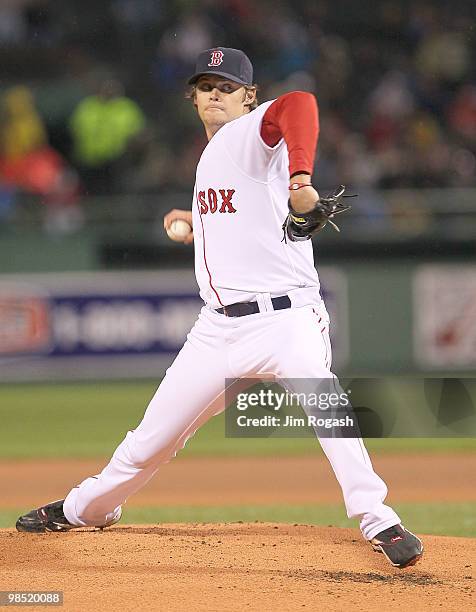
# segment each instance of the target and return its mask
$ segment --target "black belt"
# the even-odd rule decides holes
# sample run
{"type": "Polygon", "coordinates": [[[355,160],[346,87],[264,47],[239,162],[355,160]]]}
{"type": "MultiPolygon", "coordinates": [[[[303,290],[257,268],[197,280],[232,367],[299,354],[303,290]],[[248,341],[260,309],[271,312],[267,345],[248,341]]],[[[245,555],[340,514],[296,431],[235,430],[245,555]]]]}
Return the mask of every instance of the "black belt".
{"type": "MultiPolygon", "coordinates": [[[[215,309],[217,313],[224,314],[229,317],[239,317],[259,313],[260,311],[258,302],[255,301],[251,302],[235,303],[221,308],[215,309]]],[[[274,310],[279,310],[286,309],[291,307],[291,301],[288,295],[271,298],[271,300],[274,310]]]]}

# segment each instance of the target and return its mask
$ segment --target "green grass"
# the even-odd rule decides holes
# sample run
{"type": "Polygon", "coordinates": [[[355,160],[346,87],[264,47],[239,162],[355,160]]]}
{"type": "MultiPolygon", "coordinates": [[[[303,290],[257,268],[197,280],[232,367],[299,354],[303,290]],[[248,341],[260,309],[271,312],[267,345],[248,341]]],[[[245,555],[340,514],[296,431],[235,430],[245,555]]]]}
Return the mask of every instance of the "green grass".
{"type": "MultiPolygon", "coordinates": [[[[148,402],[155,391],[157,383],[145,382],[104,383],[95,383],[0,385],[0,458],[76,457],[80,458],[109,456],[128,430],[134,427],[141,419],[148,402]]],[[[182,454],[190,456],[287,455],[301,455],[315,452],[319,445],[313,438],[289,438],[247,439],[225,438],[223,414],[208,422],[188,443],[182,454]]],[[[367,446],[371,452],[476,452],[476,438],[428,438],[424,439],[383,439],[367,440],[367,446]]]]}
{"type": "MultiPolygon", "coordinates": [[[[298,523],[342,527],[358,527],[357,521],[347,519],[342,505],[309,505],[292,506],[274,505],[248,506],[180,506],[155,508],[151,507],[125,507],[122,524],[142,524],[202,522],[208,523],[241,521],[246,522],[261,521],[287,523],[298,523]]],[[[473,503],[429,503],[421,504],[407,503],[394,506],[404,522],[413,531],[418,533],[472,537],[476,537],[476,515],[473,503]]],[[[23,508],[16,510],[0,510],[0,527],[13,527],[18,516],[27,509],[23,508]]]]}

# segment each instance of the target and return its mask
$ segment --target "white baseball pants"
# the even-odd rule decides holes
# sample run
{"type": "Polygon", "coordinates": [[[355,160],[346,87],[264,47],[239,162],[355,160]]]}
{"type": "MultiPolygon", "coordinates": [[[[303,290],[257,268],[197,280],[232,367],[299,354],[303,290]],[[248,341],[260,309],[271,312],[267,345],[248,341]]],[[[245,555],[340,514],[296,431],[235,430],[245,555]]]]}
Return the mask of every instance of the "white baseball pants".
{"type": "MultiPolygon", "coordinates": [[[[141,422],[135,430],[129,431],[101,473],[86,479],[69,493],[64,503],[64,513],[69,522],[77,526],[102,525],[115,516],[128,497],[145,485],[163,463],[167,463],[185,444],[198,428],[214,415],[224,410],[224,395],[225,379],[243,378],[272,373],[279,378],[331,378],[331,356],[328,315],[322,300],[302,306],[290,292],[293,308],[273,312],[269,295],[260,296],[260,313],[232,318],[217,313],[207,307],[203,308],[183,347],[170,367],[148,406],[141,422]]],[[[320,438],[320,443],[332,467],[342,490],[348,517],[359,518],[361,531],[366,539],[370,539],[383,530],[400,522],[398,515],[383,502],[387,493],[386,485],[374,470],[361,438],[320,438]]]]}

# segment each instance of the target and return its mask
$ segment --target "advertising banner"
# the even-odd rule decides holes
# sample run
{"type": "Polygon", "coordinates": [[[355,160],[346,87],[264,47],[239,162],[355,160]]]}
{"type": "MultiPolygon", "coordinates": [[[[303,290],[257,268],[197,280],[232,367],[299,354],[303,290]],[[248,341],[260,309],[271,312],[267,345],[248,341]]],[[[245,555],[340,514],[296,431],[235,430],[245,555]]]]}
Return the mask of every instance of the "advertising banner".
{"type": "Polygon", "coordinates": [[[476,265],[427,265],[417,268],[414,279],[414,349],[416,359],[421,366],[451,370],[469,369],[476,367],[476,265]]]}
{"type": "MultiPolygon", "coordinates": [[[[0,380],[39,380],[48,379],[106,377],[160,377],[182,346],[203,304],[193,274],[182,271],[55,274],[0,277],[0,380]]],[[[335,357],[342,362],[348,354],[346,296],[345,278],[336,270],[328,270],[323,290],[335,329],[339,329],[338,338],[335,342],[335,357]]]]}

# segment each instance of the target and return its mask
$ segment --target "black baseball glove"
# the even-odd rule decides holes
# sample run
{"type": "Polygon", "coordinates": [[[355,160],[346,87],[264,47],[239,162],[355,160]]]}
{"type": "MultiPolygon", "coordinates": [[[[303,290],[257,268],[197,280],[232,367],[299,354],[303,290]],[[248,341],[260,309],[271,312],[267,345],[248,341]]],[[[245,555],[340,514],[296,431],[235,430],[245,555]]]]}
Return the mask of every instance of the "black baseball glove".
{"type": "Polygon", "coordinates": [[[304,213],[296,212],[289,202],[289,213],[284,222],[282,227],[284,234],[284,241],[288,238],[292,241],[304,241],[309,239],[315,234],[324,228],[328,222],[333,226],[335,230],[340,231],[339,229],[331,220],[334,216],[350,209],[351,205],[345,205],[341,200],[342,197],[356,197],[353,195],[344,195],[346,187],[342,185],[325,198],[320,198],[311,211],[304,213]]]}

